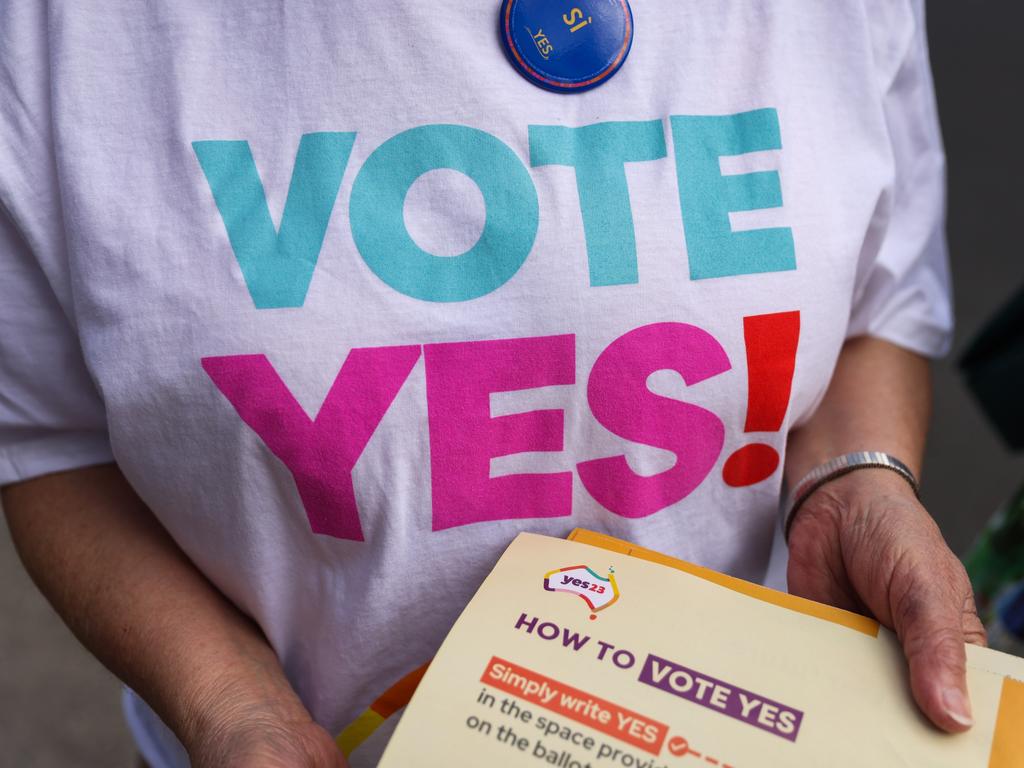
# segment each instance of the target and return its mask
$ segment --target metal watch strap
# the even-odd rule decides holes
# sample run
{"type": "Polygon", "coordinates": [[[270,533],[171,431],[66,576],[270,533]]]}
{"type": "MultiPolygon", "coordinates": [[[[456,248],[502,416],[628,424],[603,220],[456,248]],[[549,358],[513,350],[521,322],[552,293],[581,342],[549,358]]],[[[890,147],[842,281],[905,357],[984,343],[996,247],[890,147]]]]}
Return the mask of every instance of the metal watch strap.
{"type": "Polygon", "coordinates": [[[878,468],[887,469],[900,475],[909,483],[914,492],[915,496],[919,496],[919,484],[915,476],[904,463],[892,456],[883,452],[869,451],[861,451],[843,455],[818,466],[809,472],[795,487],[788,497],[787,502],[781,509],[780,523],[785,540],[788,542],[789,530],[795,515],[805,500],[817,489],[828,482],[858,469],[867,468],[878,468]]]}

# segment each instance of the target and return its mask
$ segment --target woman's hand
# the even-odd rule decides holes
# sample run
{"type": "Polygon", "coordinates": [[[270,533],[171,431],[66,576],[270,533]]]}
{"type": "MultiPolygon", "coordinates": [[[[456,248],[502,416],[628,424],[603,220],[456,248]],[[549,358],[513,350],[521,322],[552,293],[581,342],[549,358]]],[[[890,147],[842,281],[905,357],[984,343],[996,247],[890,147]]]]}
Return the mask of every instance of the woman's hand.
{"type": "Polygon", "coordinates": [[[329,735],[324,729],[312,721],[288,722],[257,715],[252,718],[234,723],[219,732],[212,732],[203,740],[189,749],[191,764],[197,768],[347,768],[347,763],[329,735]]]}
{"type": "Polygon", "coordinates": [[[986,635],[976,612],[971,585],[961,563],[948,548],[936,524],[901,477],[886,469],[860,469],[827,483],[813,493],[798,510],[790,529],[788,580],[791,593],[872,616],[896,631],[910,666],[910,681],[914,699],[932,722],[948,732],[961,732],[973,724],[966,686],[964,641],[984,646],[986,635]]]}
{"type": "Polygon", "coordinates": [[[211,685],[190,708],[193,713],[183,738],[193,768],[348,768],[348,764],[328,732],[316,723],[294,695],[272,686],[259,685],[235,679],[225,683],[211,685]]]}

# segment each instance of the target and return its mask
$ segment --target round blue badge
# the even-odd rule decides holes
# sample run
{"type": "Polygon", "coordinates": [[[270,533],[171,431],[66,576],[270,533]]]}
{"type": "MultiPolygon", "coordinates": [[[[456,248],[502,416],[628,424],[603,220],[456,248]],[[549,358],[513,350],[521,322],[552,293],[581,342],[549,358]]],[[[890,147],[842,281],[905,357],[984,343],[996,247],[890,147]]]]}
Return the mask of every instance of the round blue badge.
{"type": "Polygon", "coordinates": [[[512,64],[526,79],[543,88],[558,92],[581,92],[598,86],[613,76],[627,59],[633,39],[633,19],[628,0],[503,0],[500,17],[500,33],[507,54],[512,64]]]}

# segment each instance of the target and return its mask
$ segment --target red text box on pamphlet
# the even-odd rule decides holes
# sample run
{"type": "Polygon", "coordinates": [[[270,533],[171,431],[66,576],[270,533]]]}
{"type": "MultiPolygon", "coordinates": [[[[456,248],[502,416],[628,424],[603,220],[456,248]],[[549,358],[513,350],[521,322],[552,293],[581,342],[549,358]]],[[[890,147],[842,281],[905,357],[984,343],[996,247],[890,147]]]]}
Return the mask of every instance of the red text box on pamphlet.
{"type": "Polygon", "coordinates": [[[543,707],[652,754],[659,755],[668,731],[667,726],[614,703],[497,657],[493,657],[481,678],[482,682],[526,701],[543,707]]]}

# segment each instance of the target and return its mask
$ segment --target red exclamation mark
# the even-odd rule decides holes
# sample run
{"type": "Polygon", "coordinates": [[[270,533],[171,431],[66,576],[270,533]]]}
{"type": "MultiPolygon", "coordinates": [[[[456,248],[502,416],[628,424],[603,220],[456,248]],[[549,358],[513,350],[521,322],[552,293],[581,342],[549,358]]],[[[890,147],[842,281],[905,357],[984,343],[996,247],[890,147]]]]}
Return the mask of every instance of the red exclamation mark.
{"type": "MultiPolygon", "coordinates": [[[[748,407],[744,432],[777,432],[781,427],[788,408],[800,330],[800,311],[744,317],[744,333],[748,367],[748,407]]],[[[731,487],[743,487],[753,485],[770,477],[778,468],[780,461],[779,453],[772,447],[763,443],[751,443],[737,450],[727,460],[723,469],[723,479],[731,487]]]]}

